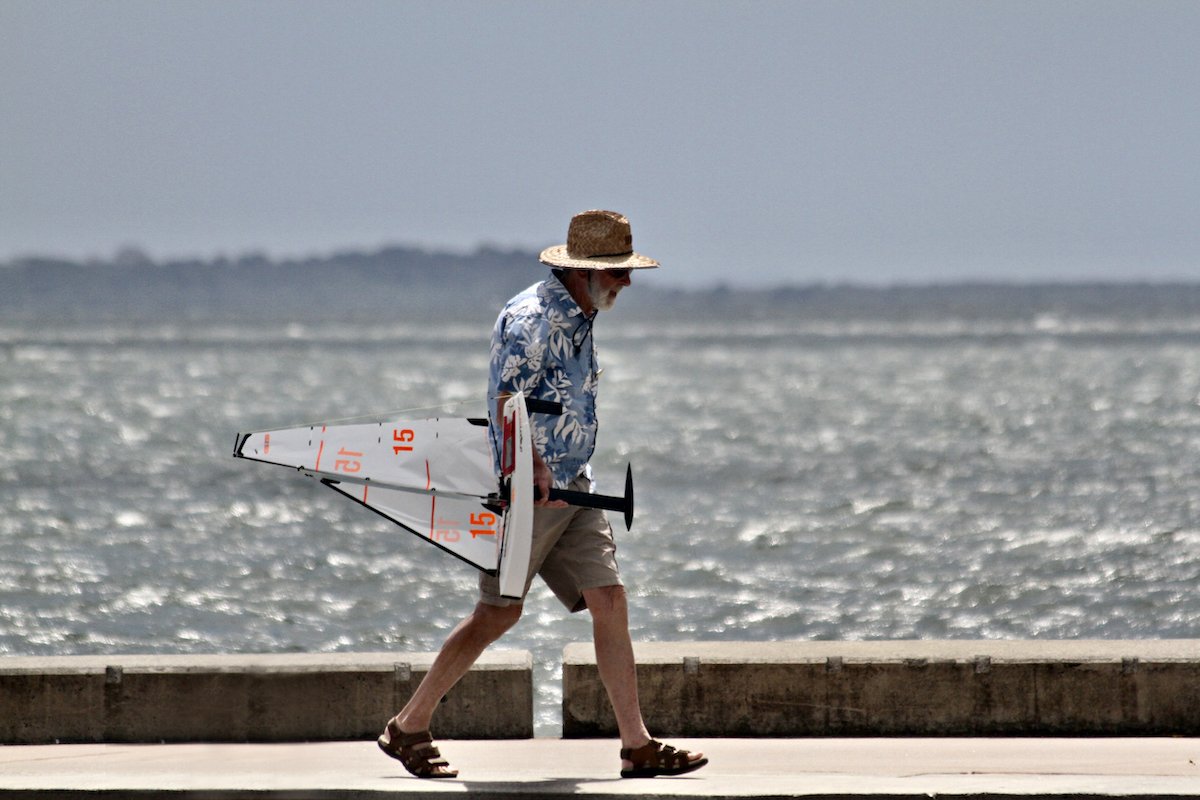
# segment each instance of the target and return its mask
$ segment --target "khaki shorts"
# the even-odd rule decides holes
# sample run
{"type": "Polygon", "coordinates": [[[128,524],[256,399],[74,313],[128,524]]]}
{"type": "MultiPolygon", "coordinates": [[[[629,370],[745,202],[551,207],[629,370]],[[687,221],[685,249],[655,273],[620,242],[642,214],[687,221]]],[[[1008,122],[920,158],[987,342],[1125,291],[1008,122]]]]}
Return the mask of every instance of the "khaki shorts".
{"type": "MultiPolygon", "coordinates": [[[[530,565],[523,594],[527,594],[535,574],[541,577],[562,603],[572,612],[585,610],[582,590],[622,584],[616,560],[616,547],[611,527],[604,512],[596,509],[569,506],[564,508],[535,508],[534,515],[530,565]]],[[[480,601],[493,606],[505,606],[520,603],[500,596],[498,578],[480,573],[480,601]]],[[[589,491],[590,481],[580,476],[568,488],[577,491],[589,491]]]]}

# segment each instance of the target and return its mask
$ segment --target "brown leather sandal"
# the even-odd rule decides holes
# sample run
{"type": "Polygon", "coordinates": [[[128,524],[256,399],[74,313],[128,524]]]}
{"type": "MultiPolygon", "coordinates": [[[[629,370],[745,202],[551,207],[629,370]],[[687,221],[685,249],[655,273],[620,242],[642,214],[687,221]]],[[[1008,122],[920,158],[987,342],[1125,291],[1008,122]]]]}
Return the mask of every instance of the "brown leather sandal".
{"type": "Polygon", "coordinates": [[[652,739],[649,743],[639,748],[624,748],[620,751],[622,760],[629,761],[633,765],[631,769],[621,769],[621,778],[650,778],[658,776],[670,776],[681,775],[698,769],[709,763],[702,753],[692,753],[663,744],[652,739]]]}
{"type": "Polygon", "coordinates": [[[457,777],[457,770],[448,769],[448,762],[443,759],[438,749],[433,743],[432,734],[428,731],[405,734],[395,725],[394,720],[389,722],[384,733],[377,740],[380,749],[387,755],[400,761],[414,777],[432,779],[457,777]]]}

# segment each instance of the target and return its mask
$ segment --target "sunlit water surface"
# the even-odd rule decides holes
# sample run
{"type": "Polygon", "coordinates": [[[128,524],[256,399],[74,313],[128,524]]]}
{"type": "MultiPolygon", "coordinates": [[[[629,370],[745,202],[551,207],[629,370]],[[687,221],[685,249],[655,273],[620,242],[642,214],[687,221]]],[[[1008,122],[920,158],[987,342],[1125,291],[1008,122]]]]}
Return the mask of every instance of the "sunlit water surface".
{"type": "MultiPolygon", "coordinates": [[[[635,639],[766,640],[928,638],[1200,637],[1200,481],[1200,326],[1193,321],[1111,320],[816,322],[779,312],[753,321],[615,315],[595,327],[602,363],[600,444],[594,459],[601,491],[618,492],[627,460],[634,465],[639,510],[632,533],[616,526],[635,639]]],[[[0,605],[0,654],[432,651],[475,602],[473,571],[299,474],[230,458],[236,432],[430,406],[406,415],[483,414],[488,324],[49,324],[0,327],[0,605]]],[[[560,725],[560,653],[565,642],[590,640],[589,617],[568,615],[538,582],[522,621],[501,644],[534,652],[538,734],[553,735],[560,725]]]]}

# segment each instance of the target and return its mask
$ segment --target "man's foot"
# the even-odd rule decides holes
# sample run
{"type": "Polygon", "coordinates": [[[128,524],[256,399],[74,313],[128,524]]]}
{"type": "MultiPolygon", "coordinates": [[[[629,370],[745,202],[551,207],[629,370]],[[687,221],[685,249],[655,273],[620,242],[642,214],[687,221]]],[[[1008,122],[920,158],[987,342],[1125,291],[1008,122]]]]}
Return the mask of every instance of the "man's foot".
{"type": "Polygon", "coordinates": [[[652,740],[640,748],[622,748],[621,753],[623,766],[620,774],[622,778],[646,778],[681,775],[703,767],[709,761],[700,753],[692,753],[652,740]]]}
{"type": "Polygon", "coordinates": [[[457,770],[451,770],[435,745],[429,730],[408,734],[403,733],[393,719],[378,739],[378,745],[385,754],[400,761],[411,774],[419,778],[455,778],[458,774],[457,770]]]}

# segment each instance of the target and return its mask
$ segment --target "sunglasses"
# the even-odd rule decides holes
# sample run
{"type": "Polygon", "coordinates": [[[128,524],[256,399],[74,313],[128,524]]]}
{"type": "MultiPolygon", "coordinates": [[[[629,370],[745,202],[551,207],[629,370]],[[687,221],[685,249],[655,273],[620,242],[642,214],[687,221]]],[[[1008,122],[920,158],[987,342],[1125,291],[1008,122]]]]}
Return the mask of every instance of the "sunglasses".
{"type": "Polygon", "coordinates": [[[619,269],[606,269],[602,271],[612,279],[618,281],[623,280],[631,274],[632,270],[628,268],[623,268],[619,269]]]}

